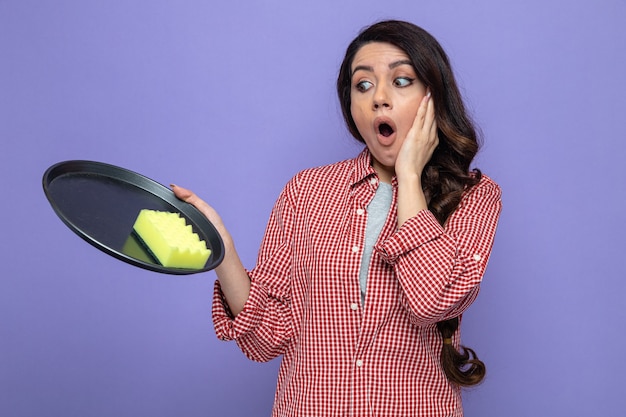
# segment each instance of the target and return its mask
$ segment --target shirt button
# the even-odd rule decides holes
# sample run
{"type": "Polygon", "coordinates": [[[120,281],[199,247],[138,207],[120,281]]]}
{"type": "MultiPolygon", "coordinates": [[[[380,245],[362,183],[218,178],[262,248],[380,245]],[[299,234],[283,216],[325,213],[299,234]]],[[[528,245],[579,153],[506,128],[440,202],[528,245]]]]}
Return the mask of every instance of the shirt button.
{"type": "Polygon", "coordinates": [[[371,178],[370,180],[370,184],[375,185],[377,184],[377,179],[375,178],[371,178]]]}
{"type": "Polygon", "coordinates": [[[363,215],[365,211],[363,211],[365,210],[360,208],[356,210],[357,215],[363,215]]]}
{"type": "Polygon", "coordinates": [[[350,306],[351,309],[356,311],[357,309],[358,311],[358,304],[354,303],[353,302],[350,306]]]}
{"type": "Polygon", "coordinates": [[[478,262],[479,260],[480,262],[482,258],[479,254],[475,254],[473,257],[474,260],[478,262]]]}
{"type": "Polygon", "coordinates": [[[355,245],[355,246],[352,247],[352,251],[355,253],[357,253],[359,251],[359,247],[355,245]]]}
{"type": "Polygon", "coordinates": [[[363,365],[363,361],[361,360],[357,360],[356,362],[356,366],[359,367],[361,367],[363,365]]]}

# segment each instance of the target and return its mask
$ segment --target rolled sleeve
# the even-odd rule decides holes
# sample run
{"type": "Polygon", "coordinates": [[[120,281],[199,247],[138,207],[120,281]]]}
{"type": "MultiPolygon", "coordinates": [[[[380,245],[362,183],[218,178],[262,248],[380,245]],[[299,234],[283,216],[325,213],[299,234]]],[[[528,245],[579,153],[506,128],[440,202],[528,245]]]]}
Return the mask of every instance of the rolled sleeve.
{"type": "Polygon", "coordinates": [[[444,233],[444,229],[440,225],[432,213],[427,210],[422,210],[414,217],[406,221],[396,233],[377,246],[376,249],[387,263],[392,264],[396,263],[399,257],[404,254],[418,248],[423,245],[438,238],[444,233]]]}
{"type": "Polygon", "coordinates": [[[272,290],[258,281],[252,280],[249,296],[243,309],[236,317],[232,316],[220,287],[219,280],[215,284],[213,303],[213,320],[217,337],[223,341],[235,340],[242,351],[248,358],[260,362],[266,362],[284,353],[285,346],[290,339],[290,331],[291,327],[288,322],[289,312],[289,301],[285,294],[272,290]]]}
{"type": "Polygon", "coordinates": [[[220,286],[219,280],[215,280],[212,311],[213,309],[213,318],[216,334],[219,339],[226,341],[234,340],[245,334],[254,330],[259,324],[263,317],[263,313],[267,300],[267,293],[263,287],[258,285],[251,285],[249,296],[242,311],[235,317],[232,315],[220,286]]]}
{"type": "Polygon", "coordinates": [[[452,214],[443,228],[430,211],[424,210],[405,222],[401,228],[377,247],[384,260],[392,265],[401,287],[403,295],[402,303],[411,314],[412,320],[416,325],[426,325],[462,314],[477,296],[491,251],[501,208],[501,189],[487,177],[483,176],[481,182],[465,194],[456,211],[452,214]]]}

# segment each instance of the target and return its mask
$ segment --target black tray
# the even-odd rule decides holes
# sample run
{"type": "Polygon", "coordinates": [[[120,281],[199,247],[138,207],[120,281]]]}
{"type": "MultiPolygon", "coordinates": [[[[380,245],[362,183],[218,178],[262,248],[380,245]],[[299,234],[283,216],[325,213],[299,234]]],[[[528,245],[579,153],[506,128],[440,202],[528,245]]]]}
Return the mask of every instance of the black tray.
{"type": "Polygon", "coordinates": [[[43,177],[43,188],[46,196],[55,212],[68,227],[89,243],[108,254],[128,263],[145,269],[168,274],[190,274],[212,270],[220,264],[224,255],[224,245],[214,226],[193,206],[177,198],[170,189],[144,176],[123,168],[101,162],[75,160],[58,163],[48,168],[43,177]],[[192,228],[207,245],[212,252],[204,268],[200,269],[185,269],[164,267],[155,260],[139,241],[133,232],[133,225],[141,209],[148,209],[180,213],[192,228]]]}

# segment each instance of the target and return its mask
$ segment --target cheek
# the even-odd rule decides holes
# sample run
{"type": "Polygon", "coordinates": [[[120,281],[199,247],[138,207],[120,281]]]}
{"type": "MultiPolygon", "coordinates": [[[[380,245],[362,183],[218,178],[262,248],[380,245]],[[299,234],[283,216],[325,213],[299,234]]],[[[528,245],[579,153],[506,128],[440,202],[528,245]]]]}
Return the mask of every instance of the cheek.
{"type": "Polygon", "coordinates": [[[422,100],[418,101],[418,105],[416,105],[414,100],[405,106],[401,116],[402,120],[401,121],[401,129],[408,131],[412,126],[416,118],[419,107],[419,103],[422,100]]]}
{"type": "Polygon", "coordinates": [[[359,105],[353,103],[350,110],[351,112],[352,117],[359,131],[364,127],[365,127],[365,118],[364,113],[359,105]]]}

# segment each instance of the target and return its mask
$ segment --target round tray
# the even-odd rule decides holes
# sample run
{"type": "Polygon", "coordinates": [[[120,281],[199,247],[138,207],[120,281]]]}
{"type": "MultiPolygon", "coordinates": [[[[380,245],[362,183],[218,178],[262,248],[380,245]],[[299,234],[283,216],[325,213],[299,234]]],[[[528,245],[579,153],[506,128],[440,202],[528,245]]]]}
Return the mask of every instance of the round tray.
{"type": "Polygon", "coordinates": [[[108,254],[130,264],[146,269],[162,273],[182,275],[208,271],[218,266],[223,259],[224,253],[224,245],[215,227],[193,206],[178,199],[170,189],[142,175],[120,167],[99,162],[79,160],[74,160],[57,163],[48,168],[43,175],[43,188],[46,196],[55,212],[68,227],[89,243],[108,254]],[[133,225],[141,209],[148,209],[180,213],[212,252],[204,268],[200,269],[187,269],[164,267],[157,262],[139,241],[133,232],[133,225]]]}

